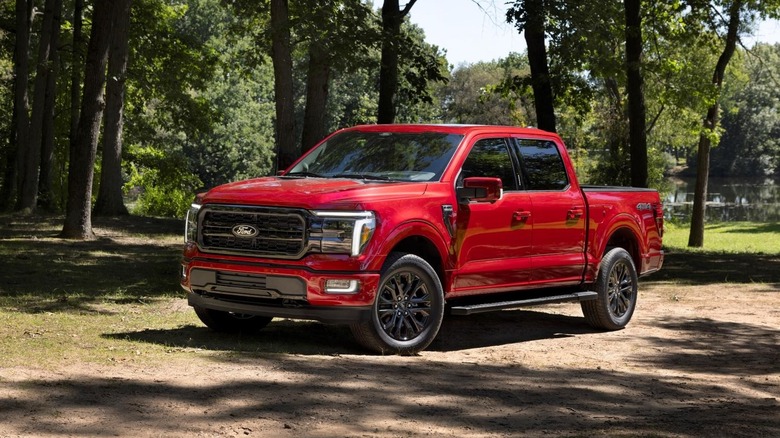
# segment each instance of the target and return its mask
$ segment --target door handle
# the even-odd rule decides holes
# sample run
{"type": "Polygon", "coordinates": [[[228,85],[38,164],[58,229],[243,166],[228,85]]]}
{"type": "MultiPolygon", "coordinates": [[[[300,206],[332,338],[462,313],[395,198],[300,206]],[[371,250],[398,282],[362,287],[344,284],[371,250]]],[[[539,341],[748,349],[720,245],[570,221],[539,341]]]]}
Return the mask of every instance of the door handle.
{"type": "Polygon", "coordinates": [[[574,207],[567,212],[567,220],[577,220],[584,215],[584,211],[582,208],[578,207],[574,207]]]}
{"type": "Polygon", "coordinates": [[[524,221],[530,217],[532,212],[528,211],[515,211],[513,215],[513,219],[516,221],[524,221]]]}

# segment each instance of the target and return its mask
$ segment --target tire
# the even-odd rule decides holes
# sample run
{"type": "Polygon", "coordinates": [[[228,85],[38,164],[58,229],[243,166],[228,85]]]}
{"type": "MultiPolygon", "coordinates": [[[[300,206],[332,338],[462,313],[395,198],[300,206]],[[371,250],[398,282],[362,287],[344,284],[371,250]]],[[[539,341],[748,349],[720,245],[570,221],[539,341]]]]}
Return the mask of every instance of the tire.
{"type": "Polygon", "coordinates": [[[429,263],[416,255],[399,253],[391,253],[382,270],[380,282],[369,321],[352,324],[351,330],[358,343],[370,350],[384,354],[413,355],[427,348],[437,335],[443,319],[445,304],[443,290],[438,276],[429,263]]]}
{"type": "Polygon", "coordinates": [[[206,326],[215,331],[226,333],[241,333],[252,334],[258,332],[270,323],[272,319],[271,317],[235,313],[220,311],[199,307],[194,307],[195,312],[199,318],[206,326]]]}
{"type": "Polygon", "coordinates": [[[633,260],[628,252],[622,248],[608,249],[602,260],[601,265],[594,288],[598,295],[597,300],[585,301],[581,303],[582,310],[588,324],[596,328],[610,330],[618,330],[624,328],[630,320],[635,309],[638,295],[638,278],[633,260]]]}

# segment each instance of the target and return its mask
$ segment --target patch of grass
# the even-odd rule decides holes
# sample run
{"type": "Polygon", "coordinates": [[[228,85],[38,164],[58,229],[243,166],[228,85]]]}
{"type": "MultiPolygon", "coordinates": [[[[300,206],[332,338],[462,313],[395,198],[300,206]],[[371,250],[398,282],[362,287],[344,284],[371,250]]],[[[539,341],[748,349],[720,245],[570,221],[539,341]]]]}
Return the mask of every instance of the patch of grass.
{"type": "Polygon", "coordinates": [[[0,367],[19,366],[34,366],[44,368],[52,368],[71,363],[89,363],[154,362],[162,359],[172,352],[182,352],[182,348],[173,349],[163,344],[153,344],[138,342],[129,342],[123,338],[110,338],[105,335],[131,332],[151,327],[171,329],[196,323],[194,314],[184,305],[175,307],[171,304],[181,300],[160,300],[147,304],[118,304],[108,301],[103,302],[94,300],[86,304],[80,304],[69,307],[68,300],[57,305],[55,311],[42,310],[35,313],[28,311],[16,311],[5,298],[0,316],[4,322],[0,327],[0,367]]]}
{"type": "Polygon", "coordinates": [[[102,335],[140,330],[151,327],[171,329],[186,325],[197,324],[196,317],[181,299],[183,295],[178,283],[182,221],[131,216],[118,218],[95,218],[93,222],[96,239],[89,241],[64,240],[57,237],[62,227],[63,218],[58,216],[28,216],[0,215],[0,293],[0,366],[31,365],[46,367],[69,362],[105,362],[135,360],[140,356],[163,356],[167,350],[164,345],[152,345],[109,338],[102,335]]]}
{"type": "MultiPolygon", "coordinates": [[[[95,218],[94,225],[96,239],[89,241],[64,240],[57,237],[61,229],[62,217],[30,217],[5,215],[0,217],[0,272],[0,297],[15,297],[26,300],[34,307],[39,300],[50,301],[49,307],[56,307],[56,300],[65,297],[82,303],[108,296],[122,295],[130,297],[180,296],[178,284],[182,221],[139,217],[107,218],[95,218]]],[[[18,302],[15,307],[23,309],[18,302]]]]}
{"type": "Polygon", "coordinates": [[[776,285],[780,283],[780,224],[747,222],[735,222],[731,223],[708,223],[705,228],[704,246],[700,248],[689,248],[687,244],[689,235],[689,225],[684,225],[669,223],[665,224],[664,247],[666,254],[664,265],[660,272],[648,277],[648,281],[667,281],[683,284],[756,283],[776,285]]]}
{"type": "Polygon", "coordinates": [[[691,248],[687,246],[689,235],[689,224],[680,225],[671,223],[665,224],[664,247],[676,252],[751,254],[780,255],[780,224],[776,223],[732,222],[730,223],[713,223],[705,225],[704,244],[703,248],[691,248]]]}

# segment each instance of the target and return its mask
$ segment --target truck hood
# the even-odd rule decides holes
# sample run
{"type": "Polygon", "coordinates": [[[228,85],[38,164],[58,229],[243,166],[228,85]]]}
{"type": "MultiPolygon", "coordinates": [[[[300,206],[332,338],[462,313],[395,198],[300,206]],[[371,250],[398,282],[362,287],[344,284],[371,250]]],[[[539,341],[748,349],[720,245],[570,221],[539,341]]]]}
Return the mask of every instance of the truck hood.
{"type": "Polygon", "coordinates": [[[281,206],[311,209],[344,208],[363,208],[362,205],[371,202],[407,199],[421,196],[426,191],[427,183],[417,182],[380,182],[365,180],[338,178],[293,178],[265,177],[226,184],[210,190],[201,199],[201,203],[211,203],[268,206],[281,206]]]}

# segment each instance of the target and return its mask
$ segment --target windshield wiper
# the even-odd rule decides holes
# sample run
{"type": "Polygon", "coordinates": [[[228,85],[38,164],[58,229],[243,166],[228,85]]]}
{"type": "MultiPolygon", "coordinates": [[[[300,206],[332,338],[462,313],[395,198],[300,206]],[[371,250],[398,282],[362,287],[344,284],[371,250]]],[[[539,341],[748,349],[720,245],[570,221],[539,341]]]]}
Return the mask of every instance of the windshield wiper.
{"type": "Polygon", "coordinates": [[[385,176],[375,175],[360,173],[340,173],[332,176],[332,177],[337,178],[350,178],[371,180],[386,181],[393,181],[393,179],[385,176]]]}
{"type": "Polygon", "coordinates": [[[291,172],[287,174],[283,175],[280,176],[282,177],[310,177],[323,178],[327,178],[327,176],[312,172],[304,171],[299,171],[295,172],[291,172]]]}

